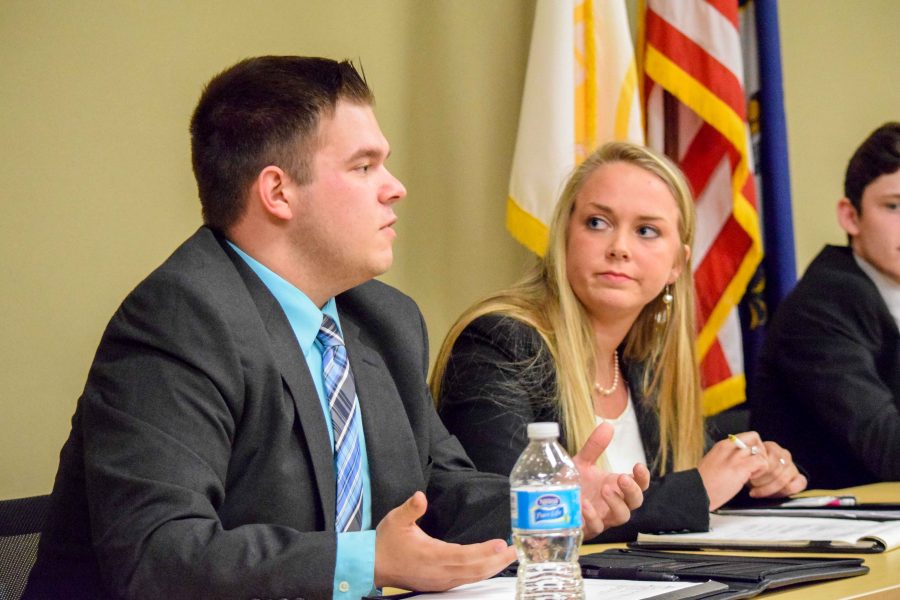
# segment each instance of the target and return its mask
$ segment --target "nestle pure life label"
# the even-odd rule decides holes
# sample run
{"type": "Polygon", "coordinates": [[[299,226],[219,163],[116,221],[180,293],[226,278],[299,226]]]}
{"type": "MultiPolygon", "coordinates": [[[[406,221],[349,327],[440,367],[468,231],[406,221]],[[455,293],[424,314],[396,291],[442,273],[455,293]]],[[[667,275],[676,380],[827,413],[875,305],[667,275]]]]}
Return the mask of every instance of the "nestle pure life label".
{"type": "Polygon", "coordinates": [[[511,518],[512,528],[526,530],[547,530],[571,528],[580,528],[582,524],[580,501],[580,490],[577,486],[572,488],[542,489],[511,489],[511,518]]]}

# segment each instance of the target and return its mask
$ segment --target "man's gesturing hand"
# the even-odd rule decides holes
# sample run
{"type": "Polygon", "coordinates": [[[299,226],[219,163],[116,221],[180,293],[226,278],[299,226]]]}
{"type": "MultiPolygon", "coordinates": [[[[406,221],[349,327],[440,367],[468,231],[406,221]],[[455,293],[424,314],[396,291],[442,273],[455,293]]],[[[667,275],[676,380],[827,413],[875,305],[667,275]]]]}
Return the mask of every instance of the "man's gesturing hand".
{"type": "Polygon", "coordinates": [[[428,536],[415,522],[426,513],[427,501],[423,492],[416,492],[406,502],[389,512],[376,527],[375,570],[375,585],[379,587],[390,586],[419,591],[443,591],[459,585],[482,580],[495,574],[511,563],[516,557],[515,550],[504,541],[497,539],[476,544],[464,545],[447,543],[428,536]]]}

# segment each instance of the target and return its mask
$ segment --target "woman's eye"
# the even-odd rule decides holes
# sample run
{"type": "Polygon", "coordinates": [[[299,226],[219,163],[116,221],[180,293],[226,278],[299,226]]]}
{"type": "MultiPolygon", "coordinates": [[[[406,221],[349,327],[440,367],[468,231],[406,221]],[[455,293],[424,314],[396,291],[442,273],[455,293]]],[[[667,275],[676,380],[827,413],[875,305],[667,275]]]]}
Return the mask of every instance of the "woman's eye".
{"type": "Polygon", "coordinates": [[[650,226],[640,226],[637,230],[638,236],[645,238],[654,238],[659,237],[660,233],[658,229],[654,227],[650,226]]]}
{"type": "Polygon", "coordinates": [[[370,167],[370,165],[366,164],[368,165],[363,165],[356,167],[357,171],[363,174],[367,173],[370,167]]]}
{"type": "Polygon", "coordinates": [[[604,219],[600,217],[591,217],[587,220],[587,224],[590,229],[605,229],[609,227],[608,222],[604,219]]]}

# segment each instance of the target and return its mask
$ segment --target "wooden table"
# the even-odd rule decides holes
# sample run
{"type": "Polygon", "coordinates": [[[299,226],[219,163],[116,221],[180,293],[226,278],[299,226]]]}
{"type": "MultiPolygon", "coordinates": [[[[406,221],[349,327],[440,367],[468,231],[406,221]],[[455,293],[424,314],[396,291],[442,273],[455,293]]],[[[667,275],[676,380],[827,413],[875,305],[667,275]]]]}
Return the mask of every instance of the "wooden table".
{"type": "MultiPolygon", "coordinates": [[[[900,600],[900,548],[891,551],[877,554],[838,554],[774,553],[759,552],[745,553],[730,551],[717,554],[744,554],[750,556],[797,557],[802,556],[823,557],[850,557],[863,558],[870,571],[867,575],[821,583],[797,586],[762,594],[761,597],[783,600],[821,600],[865,598],[875,600],[900,600]]],[[[799,495],[854,495],[862,502],[889,502],[900,503],[900,482],[886,482],[838,490],[811,490],[799,495]]],[[[608,548],[623,547],[623,544],[605,544],[601,545],[584,545],[581,550],[582,554],[601,551],[608,548]]],[[[704,553],[716,554],[713,550],[704,553]]]]}
{"type": "MultiPolygon", "coordinates": [[[[833,555],[837,556],[851,556],[863,558],[870,571],[867,575],[808,586],[800,586],[782,591],[773,591],[764,597],[782,600],[804,600],[865,598],[875,600],[900,600],[900,548],[878,554],[833,555]]],[[[862,502],[889,502],[900,503],[900,482],[885,482],[833,491],[820,490],[806,493],[801,495],[841,494],[854,495],[862,502]]]]}
{"type": "MultiPolygon", "coordinates": [[[[760,596],[777,600],[827,600],[864,598],[872,600],[900,600],[900,548],[891,551],[877,554],[838,554],[770,553],[760,552],[742,553],[749,556],[797,557],[801,556],[824,557],[852,557],[863,558],[870,571],[867,575],[822,583],[794,586],[781,591],[777,590],[765,593],[760,596]]],[[[837,490],[810,490],[799,495],[854,495],[862,502],[889,502],[900,503],[900,482],[887,482],[837,490]]],[[[609,548],[622,548],[625,544],[593,544],[581,546],[581,554],[599,552],[609,548]]],[[[388,588],[384,591],[388,596],[401,591],[388,588]]],[[[730,551],[718,554],[743,554],[730,551]]],[[[717,552],[709,551],[705,553],[715,554],[717,552]]]]}

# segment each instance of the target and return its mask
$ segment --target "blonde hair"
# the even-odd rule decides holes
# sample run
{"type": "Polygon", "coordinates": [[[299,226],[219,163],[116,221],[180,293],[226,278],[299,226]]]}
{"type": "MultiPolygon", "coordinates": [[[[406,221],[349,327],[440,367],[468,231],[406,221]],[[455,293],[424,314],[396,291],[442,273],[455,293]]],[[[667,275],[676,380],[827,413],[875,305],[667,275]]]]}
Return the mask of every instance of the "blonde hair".
{"type": "MultiPolygon", "coordinates": [[[[464,313],[451,328],[440,349],[430,383],[435,402],[439,402],[441,385],[455,341],[468,324],[484,314],[502,314],[519,320],[537,330],[556,365],[556,398],[569,453],[577,453],[595,427],[591,383],[594,379],[595,351],[594,338],[585,309],[572,290],[566,274],[566,253],[569,221],[578,194],[589,176],[602,165],[617,162],[629,163],[656,175],[667,185],[676,201],[680,216],[678,230],[681,244],[691,247],[695,228],[694,203],[688,185],[678,168],[663,156],[645,147],[625,142],[612,142],[600,147],[572,172],[558,201],[551,221],[547,254],[513,286],[484,298],[464,313]]],[[[643,398],[655,398],[660,422],[660,446],[655,460],[659,473],[665,473],[669,464],[677,471],[695,467],[703,454],[704,438],[699,379],[694,346],[694,291],[689,257],[682,256],[684,263],[681,273],[671,288],[673,299],[666,324],[660,325],[656,320],[657,313],[667,310],[662,300],[663,291],[644,307],[624,340],[622,355],[626,362],[643,366],[640,390],[643,398]]]]}

